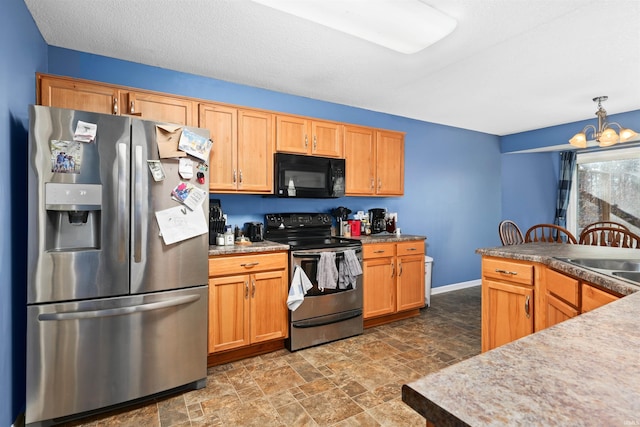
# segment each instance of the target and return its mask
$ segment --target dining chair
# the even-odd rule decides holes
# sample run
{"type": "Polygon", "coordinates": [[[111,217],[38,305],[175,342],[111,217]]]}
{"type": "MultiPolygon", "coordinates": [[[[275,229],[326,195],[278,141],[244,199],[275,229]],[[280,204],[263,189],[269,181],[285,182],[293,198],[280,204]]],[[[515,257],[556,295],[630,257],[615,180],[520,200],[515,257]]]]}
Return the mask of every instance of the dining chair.
{"type": "Polygon", "coordinates": [[[640,236],[639,236],[625,228],[609,227],[594,227],[582,232],[580,237],[579,244],[587,245],[616,247],[627,248],[635,248],[640,249],[640,236]]]}
{"type": "Polygon", "coordinates": [[[504,220],[499,223],[499,234],[502,245],[511,245],[520,244],[524,242],[524,238],[522,233],[519,227],[514,221],[510,220],[504,220]]]}
{"type": "Polygon", "coordinates": [[[525,237],[525,243],[530,242],[566,243],[569,244],[577,244],[577,240],[571,232],[565,228],[554,224],[536,224],[527,230],[525,237]]]}
{"type": "Polygon", "coordinates": [[[580,234],[578,241],[580,241],[583,234],[584,234],[589,230],[593,228],[602,227],[609,227],[630,230],[626,226],[620,223],[613,221],[605,220],[593,222],[585,226],[580,234]]]}

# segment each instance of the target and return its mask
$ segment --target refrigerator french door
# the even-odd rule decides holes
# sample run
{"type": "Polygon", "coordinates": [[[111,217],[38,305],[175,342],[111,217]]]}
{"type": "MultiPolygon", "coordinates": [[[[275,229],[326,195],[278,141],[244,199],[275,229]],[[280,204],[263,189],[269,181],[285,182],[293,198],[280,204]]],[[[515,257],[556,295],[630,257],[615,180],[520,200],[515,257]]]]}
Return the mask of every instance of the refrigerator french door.
{"type": "MultiPolygon", "coordinates": [[[[183,178],[179,175],[177,159],[159,159],[156,137],[156,123],[139,119],[39,106],[30,106],[28,189],[28,234],[26,420],[27,425],[43,425],[180,387],[203,387],[206,381],[207,323],[208,233],[167,245],[163,241],[154,213],[179,205],[171,196],[172,190],[183,178]],[[97,126],[95,140],[77,143],[77,131],[88,124],[97,126]],[[165,180],[154,181],[147,160],[162,162],[165,180]]],[[[196,182],[194,171],[190,184],[208,192],[207,180],[196,182]]],[[[208,138],[208,130],[189,128],[193,132],[208,138]]],[[[199,208],[208,216],[208,197],[199,208]]]]}

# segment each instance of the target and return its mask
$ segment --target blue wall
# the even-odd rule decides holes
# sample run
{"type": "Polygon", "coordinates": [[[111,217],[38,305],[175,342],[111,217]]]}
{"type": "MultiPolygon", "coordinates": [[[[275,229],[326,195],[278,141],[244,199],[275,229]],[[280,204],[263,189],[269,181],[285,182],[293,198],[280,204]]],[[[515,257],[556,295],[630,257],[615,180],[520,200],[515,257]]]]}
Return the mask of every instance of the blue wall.
{"type": "Polygon", "coordinates": [[[64,75],[177,94],[228,103],[406,132],[405,143],[405,196],[400,198],[369,198],[351,197],[329,200],[287,200],[237,195],[214,195],[221,199],[223,210],[228,214],[230,223],[240,225],[249,220],[263,220],[264,213],[301,211],[324,212],[339,206],[345,206],[354,211],[382,207],[398,213],[400,226],[405,233],[427,235],[427,253],[434,258],[432,284],[436,287],[479,278],[480,259],[474,252],[477,247],[499,245],[496,227],[501,215],[500,182],[500,139],[496,136],[389,115],[245,86],[221,81],[54,47],[49,47],[49,73],[64,75]]]}
{"type": "Polygon", "coordinates": [[[26,238],[27,234],[25,218],[26,198],[24,191],[26,181],[27,151],[28,105],[35,102],[35,89],[34,72],[46,71],[47,47],[22,0],[5,0],[2,7],[3,12],[0,16],[0,50],[2,57],[0,68],[0,150],[3,154],[0,158],[0,222],[0,327],[0,426],[10,426],[24,407],[25,385],[26,290],[26,238]]]}

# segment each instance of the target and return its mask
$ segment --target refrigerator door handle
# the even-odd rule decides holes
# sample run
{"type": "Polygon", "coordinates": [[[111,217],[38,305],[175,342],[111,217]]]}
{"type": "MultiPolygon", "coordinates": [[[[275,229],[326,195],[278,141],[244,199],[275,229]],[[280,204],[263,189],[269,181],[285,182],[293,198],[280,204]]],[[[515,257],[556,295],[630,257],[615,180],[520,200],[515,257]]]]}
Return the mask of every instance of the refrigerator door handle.
{"type": "Polygon", "coordinates": [[[126,163],[127,159],[126,144],[122,143],[118,143],[117,150],[117,187],[117,208],[118,212],[117,219],[118,247],[118,259],[121,263],[125,261],[126,245],[128,243],[126,238],[127,234],[126,223],[127,211],[126,213],[127,199],[127,174],[126,163]]]}
{"type": "Polygon", "coordinates": [[[71,320],[86,319],[124,315],[132,314],[172,307],[191,303],[200,299],[200,295],[192,294],[163,301],[124,307],[113,308],[109,309],[81,311],[73,312],[45,313],[38,315],[38,321],[48,321],[71,320]]]}
{"type": "Polygon", "coordinates": [[[142,146],[138,145],[135,148],[134,180],[134,190],[133,199],[134,211],[133,215],[134,229],[133,233],[134,245],[134,262],[140,263],[142,258],[142,202],[143,198],[142,179],[142,175],[143,171],[142,166],[142,146]]]}

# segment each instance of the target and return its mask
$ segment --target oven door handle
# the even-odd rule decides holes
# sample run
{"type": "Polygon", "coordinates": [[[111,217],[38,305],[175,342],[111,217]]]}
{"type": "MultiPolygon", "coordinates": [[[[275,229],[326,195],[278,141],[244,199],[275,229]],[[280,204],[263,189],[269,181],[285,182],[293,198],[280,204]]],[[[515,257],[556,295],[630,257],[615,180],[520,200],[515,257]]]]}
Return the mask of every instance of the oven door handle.
{"type": "Polygon", "coordinates": [[[362,316],[362,309],[357,309],[346,312],[323,316],[318,318],[315,318],[293,322],[291,324],[292,327],[297,328],[309,328],[327,325],[337,323],[361,316],[362,316]]]}
{"type": "MultiPolygon", "coordinates": [[[[327,252],[331,252],[329,251],[324,251],[322,252],[292,252],[291,255],[295,258],[320,258],[321,254],[327,252]]],[[[336,257],[343,257],[345,251],[331,251],[336,253],[336,257]]],[[[362,251],[361,247],[357,249],[352,249],[357,253],[363,252],[362,251]]]]}

